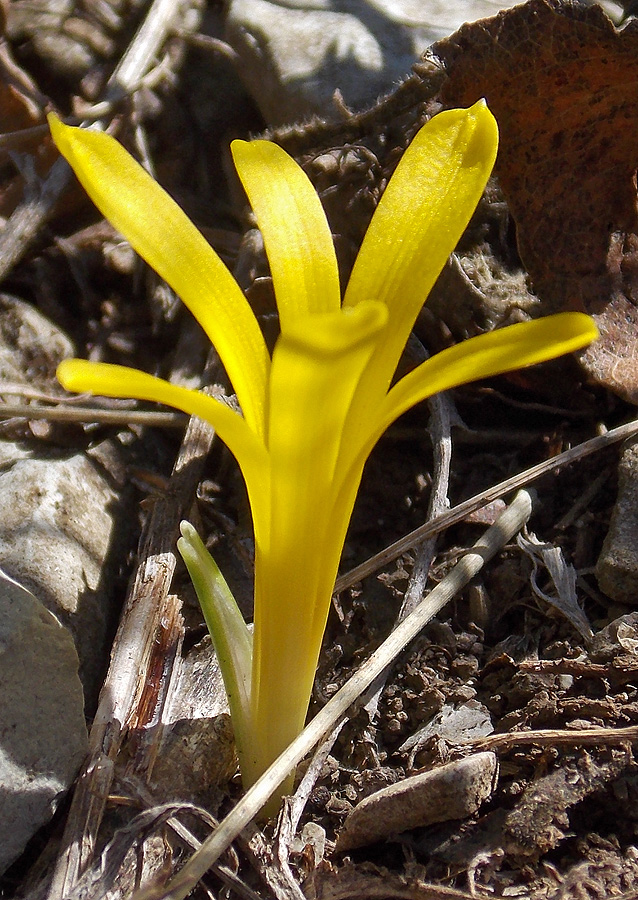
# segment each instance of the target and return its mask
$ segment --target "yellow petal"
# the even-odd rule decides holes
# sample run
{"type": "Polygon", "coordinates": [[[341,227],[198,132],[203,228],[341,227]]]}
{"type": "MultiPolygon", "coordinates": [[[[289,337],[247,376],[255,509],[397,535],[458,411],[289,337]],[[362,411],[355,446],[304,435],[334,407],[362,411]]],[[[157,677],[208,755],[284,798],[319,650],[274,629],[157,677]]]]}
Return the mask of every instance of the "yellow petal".
{"type": "Polygon", "coordinates": [[[403,413],[420,401],[436,393],[473,381],[490,377],[536,364],[585,347],[599,336],[598,330],[591,316],[575,312],[564,312],[534,321],[516,324],[475,337],[442,351],[420,365],[397,383],[390,391],[381,407],[379,420],[375,427],[375,442],[385,429],[403,413]]]}
{"type": "Polygon", "coordinates": [[[265,418],[265,401],[269,356],[257,321],[241,290],[220,258],[180,208],[114,138],[100,132],[66,126],[55,115],[49,115],[49,123],[56,145],[72,167],[80,182],[100,211],[159,275],[173,288],[203,327],[220,355],[248,423],[258,434],[263,435],[265,418]]]}
{"type": "Polygon", "coordinates": [[[210,423],[236,458],[245,477],[251,500],[259,508],[261,500],[253,495],[256,486],[267,481],[267,464],[265,448],[240,414],[216,399],[201,392],[174,385],[164,380],[131,368],[103,363],[97,363],[79,359],[70,359],[60,362],[57,371],[57,377],[63,387],[70,391],[96,394],[109,397],[130,398],[162,403],[199,417],[210,423]]]}
{"type": "Polygon", "coordinates": [[[337,311],[341,304],[337,262],[331,234],[319,197],[301,167],[278,145],[262,140],[247,142],[235,140],[231,147],[236,168],[256,217],[264,242],[272,276],[282,331],[302,315],[337,311]]]}
{"type": "Polygon", "coordinates": [[[480,198],[495,161],[498,141],[497,125],[483,100],[466,110],[451,110],[439,113],[420,130],[403,155],[383,194],[364,239],[347,288],[343,305],[355,305],[363,299],[376,299],[389,306],[391,327],[387,339],[375,354],[373,381],[379,390],[387,390],[416,317],[446,261],[458,242],[480,198]]]}
{"type": "Polygon", "coordinates": [[[343,508],[338,520],[333,509],[335,472],[339,464],[343,428],[356,387],[380,332],[384,331],[388,314],[382,305],[370,302],[347,311],[313,317],[283,332],[273,353],[268,447],[271,463],[272,503],[268,544],[256,547],[253,695],[254,726],[259,737],[260,767],[265,768],[303,727],[342,545],[351,510],[343,508]]]}

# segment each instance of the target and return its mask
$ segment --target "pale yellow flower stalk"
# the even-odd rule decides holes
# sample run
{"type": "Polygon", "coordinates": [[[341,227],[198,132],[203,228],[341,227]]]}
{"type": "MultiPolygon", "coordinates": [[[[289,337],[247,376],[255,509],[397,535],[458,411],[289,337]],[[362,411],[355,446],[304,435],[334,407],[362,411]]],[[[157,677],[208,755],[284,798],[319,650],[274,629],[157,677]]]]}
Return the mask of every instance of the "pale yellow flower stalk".
{"type": "Polygon", "coordinates": [[[220,575],[192,529],[185,524],[180,547],[194,579],[223,665],[245,786],[251,784],[303,728],[339,560],[365,461],[384,430],[406,410],[438,391],[539,362],[583,347],[598,335],[591,318],[578,313],[566,313],[484,334],[435,355],[390,387],[400,357],[419,310],[472,215],[494,163],[498,140],[495,120],[482,100],[469,109],[441,112],[420,130],[403,156],[375,211],[342,300],[333,241],[320,201],[302,169],[275,143],[234,141],[233,159],[263,234],[282,328],[271,359],[255,316],[227,268],[182,211],[114,139],[102,133],[68,127],[51,116],[52,136],[97,207],[180,296],[215,344],[235,390],[243,415],[201,392],[181,388],[135,370],[77,360],[63,361],[58,370],[59,381],[69,390],[162,402],[208,420],[236,457],[247,486],[255,533],[255,589],[254,634],[252,640],[220,575]]]}

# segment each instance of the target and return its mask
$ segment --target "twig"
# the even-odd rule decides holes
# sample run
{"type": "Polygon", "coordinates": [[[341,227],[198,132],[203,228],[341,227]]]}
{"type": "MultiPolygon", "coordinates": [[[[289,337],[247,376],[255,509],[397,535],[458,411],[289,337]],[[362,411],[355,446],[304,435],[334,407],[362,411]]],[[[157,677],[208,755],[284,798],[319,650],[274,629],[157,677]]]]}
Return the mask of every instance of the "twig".
{"type": "Polygon", "coordinates": [[[139,84],[140,80],[154,65],[159,51],[170,34],[181,13],[179,4],[172,0],[153,0],[151,7],[128,48],[107,82],[105,96],[105,101],[114,101],[129,93],[139,84]]]}
{"type": "Polygon", "coordinates": [[[293,839],[297,831],[300,819],[311,792],[340,733],[347,721],[347,716],[343,716],[315,752],[293,796],[284,798],[284,802],[279,817],[275,837],[275,858],[289,881],[295,884],[289,862],[289,857],[293,839]]]}
{"type": "Polygon", "coordinates": [[[59,157],[51,168],[36,197],[23,201],[10,216],[0,233],[0,283],[4,279],[23,256],[52,213],[57,202],[71,181],[71,171],[65,160],[59,157]]]}
{"type": "MultiPolygon", "coordinates": [[[[454,411],[453,401],[448,393],[440,393],[430,398],[428,404],[431,414],[429,428],[434,457],[432,484],[427,513],[427,521],[431,521],[442,514],[449,507],[448,496],[449,478],[452,453],[451,427],[454,411]]],[[[423,598],[432,561],[435,555],[436,543],[436,535],[424,539],[417,545],[415,559],[396,622],[401,622],[413,611],[423,598]]],[[[378,708],[378,704],[390,670],[388,669],[379,676],[367,691],[364,708],[371,724],[375,720],[378,708]]],[[[419,363],[428,358],[428,354],[419,342],[419,363]]]]}
{"type": "Polygon", "coordinates": [[[0,420],[14,418],[33,420],[44,420],[56,422],[111,425],[136,425],[152,427],[186,427],[189,417],[183,413],[164,411],[123,409],[119,410],[107,410],[97,407],[81,407],[75,406],[71,408],[62,406],[48,407],[25,404],[0,404],[0,420]]]}
{"type": "Polygon", "coordinates": [[[293,796],[289,800],[289,817],[291,825],[291,837],[295,834],[302,814],[309,796],[342,729],[348,719],[344,717],[332,730],[326,737],[316,751],[293,796]]]}
{"type": "MultiPolygon", "coordinates": [[[[536,745],[540,747],[550,747],[558,745],[594,746],[598,745],[615,746],[626,744],[632,744],[638,742],[638,725],[612,728],[604,727],[595,727],[583,729],[547,729],[496,734],[484,737],[471,744],[474,750],[494,750],[498,752],[505,752],[521,746],[536,745]]],[[[467,748],[469,744],[463,746],[467,748]]]]}
{"type": "Polygon", "coordinates": [[[426,538],[436,534],[461,521],[477,510],[510,492],[530,484],[542,476],[632,436],[638,434],[638,420],[634,420],[597,437],[593,438],[536,465],[464,501],[431,521],[427,522],[358,566],[338,578],[335,584],[335,594],[343,590],[374,573],[426,538]]]}
{"type": "Polygon", "coordinates": [[[449,574],[393,632],[315,717],[312,721],[248,791],[244,797],[178,873],[166,886],[149,885],[136,893],[132,900],[183,900],[210,867],[253,819],[290,772],[303,758],[335,725],[372,682],[422,629],[432,617],[474,577],[481,568],[523,525],[531,515],[532,501],[528,492],[520,491],[512,503],[449,574]]]}
{"type": "MultiPolygon", "coordinates": [[[[428,400],[431,414],[430,432],[434,453],[433,480],[426,520],[431,521],[440,516],[449,508],[448,495],[449,478],[452,453],[451,426],[454,408],[450,396],[444,393],[436,395],[428,400]]],[[[433,535],[423,539],[417,547],[417,553],[398,617],[399,622],[410,614],[423,597],[431,564],[435,553],[436,537],[433,535]]]]}
{"type": "Polygon", "coordinates": [[[244,839],[244,834],[238,842],[244,854],[262,881],[268,888],[268,900],[306,900],[303,895],[289,868],[280,866],[278,858],[273,854],[271,846],[260,829],[252,827],[249,841],[244,839]]]}

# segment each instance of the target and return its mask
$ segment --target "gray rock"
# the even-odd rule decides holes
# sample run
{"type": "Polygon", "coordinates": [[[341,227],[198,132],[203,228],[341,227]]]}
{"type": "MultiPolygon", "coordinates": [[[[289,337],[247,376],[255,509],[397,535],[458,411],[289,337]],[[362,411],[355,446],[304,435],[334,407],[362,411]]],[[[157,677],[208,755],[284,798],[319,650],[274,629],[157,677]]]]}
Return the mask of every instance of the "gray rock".
{"type": "Polygon", "coordinates": [[[443,765],[403,780],[367,797],[349,814],[337,841],[336,850],[340,852],[367,845],[413,828],[466,817],[476,812],[482,803],[490,797],[496,785],[498,770],[497,758],[493,752],[482,752],[443,765]]]}
{"type": "Polygon", "coordinates": [[[288,124],[317,115],[333,118],[339,113],[334,101],[335,90],[339,91],[347,107],[357,110],[369,105],[409,73],[412,66],[428,46],[458,29],[463,22],[490,16],[513,4],[495,0],[320,0],[279,1],[275,0],[231,0],[226,23],[226,39],[239,55],[239,70],[245,84],[270,126],[288,124]]]}
{"type": "Polygon", "coordinates": [[[51,389],[55,384],[54,374],[56,366],[63,358],[73,355],[73,345],[69,338],[35,308],[20,299],[8,294],[0,294],[0,384],[24,384],[32,388],[51,389]]]}
{"type": "MultiPolygon", "coordinates": [[[[104,442],[87,453],[54,453],[42,440],[31,443],[0,441],[0,565],[10,576],[30,590],[70,630],[79,653],[81,677],[89,710],[95,701],[107,660],[112,611],[106,562],[115,540],[124,532],[123,524],[131,519],[127,509],[126,477],[116,442],[104,442]]],[[[75,353],[70,339],[36,309],[13,295],[0,294],[0,397],[6,392],[10,402],[23,385],[28,398],[34,390],[49,394],[61,392],[54,376],[57,363],[75,353]]]]}
{"type": "Polygon", "coordinates": [[[50,819],[59,800],[72,782],[87,750],[87,735],[83,712],[83,691],[78,675],[78,657],[70,634],[30,592],[0,573],[0,742],[0,872],[4,871],[19,855],[35,832],[50,819]]]}
{"type": "Polygon", "coordinates": [[[618,493],[608,531],[596,567],[596,574],[600,588],[609,597],[621,603],[635,606],[638,598],[638,441],[633,441],[623,447],[618,470],[619,476],[618,493]]]}
{"type": "MultiPolygon", "coordinates": [[[[108,643],[115,614],[110,559],[121,555],[119,543],[131,520],[125,474],[117,442],[105,441],[86,453],[53,451],[44,441],[0,441],[0,566],[12,579],[0,578],[0,870],[19,854],[32,834],[51,817],[59,797],[67,790],[87,750],[83,707],[92,708],[108,661],[108,643]]],[[[11,402],[22,392],[26,400],[41,392],[48,396],[61,391],[54,378],[57,363],[74,352],[70,340],[35,308],[10,295],[0,294],[0,396],[11,402]]]]}
{"type": "Polygon", "coordinates": [[[74,638],[80,659],[80,674],[91,703],[107,662],[109,626],[109,592],[104,565],[117,529],[117,514],[122,504],[108,472],[101,463],[82,453],[77,453],[60,458],[34,451],[10,442],[0,442],[0,565],[9,575],[29,589],[69,630],[74,638]]]}

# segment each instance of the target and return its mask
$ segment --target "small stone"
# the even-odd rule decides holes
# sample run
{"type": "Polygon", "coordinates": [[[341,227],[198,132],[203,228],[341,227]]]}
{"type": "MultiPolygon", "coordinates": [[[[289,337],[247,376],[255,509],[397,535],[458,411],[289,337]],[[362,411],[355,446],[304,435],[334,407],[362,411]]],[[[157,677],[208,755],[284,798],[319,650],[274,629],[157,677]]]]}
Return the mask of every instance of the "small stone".
{"type": "Polygon", "coordinates": [[[596,565],[596,574],[600,589],[609,597],[621,603],[634,607],[638,593],[638,442],[632,441],[623,447],[618,469],[619,476],[618,493],[608,532],[604,541],[602,550],[596,565]]]}
{"type": "Polygon", "coordinates": [[[608,663],[619,658],[623,653],[632,656],[638,655],[638,613],[633,612],[614,619],[609,624],[594,635],[589,650],[591,659],[595,662],[608,663]]]}
{"type": "Polygon", "coordinates": [[[0,571],[0,742],[0,874],[18,857],[36,831],[51,818],[58,803],[70,786],[85,756],[87,743],[82,686],[78,676],[78,658],[71,635],[32,594],[0,571]]]}
{"type": "Polygon", "coordinates": [[[496,784],[498,769],[496,754],[489,752],[482,752],[444,765],[404,780],[367,797],[349,814],[337,841],[336,850],[340,852],[367,845],[413,828],[466,817],[475,813],[483,802],[491,796],[496,784]]]}

